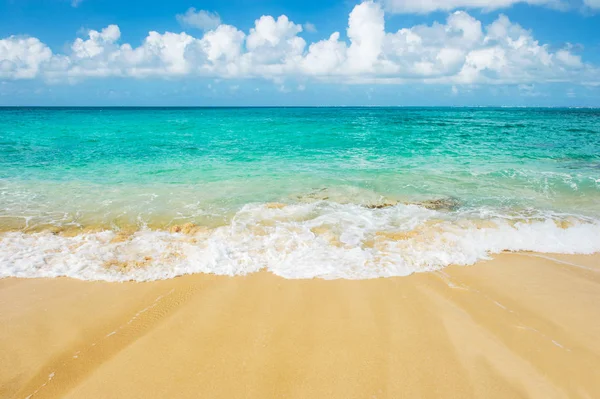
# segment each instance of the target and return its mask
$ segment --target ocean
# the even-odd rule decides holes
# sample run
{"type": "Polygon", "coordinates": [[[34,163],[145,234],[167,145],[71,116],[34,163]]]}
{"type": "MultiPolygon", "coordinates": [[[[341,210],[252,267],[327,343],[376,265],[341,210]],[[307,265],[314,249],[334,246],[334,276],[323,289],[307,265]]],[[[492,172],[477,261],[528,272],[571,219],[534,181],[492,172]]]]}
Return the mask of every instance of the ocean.
{"type": "Polygon", "coordinates": [[[111,281],[163,279],[193,273],[240,275],[266,270],[286,278],[362,279],[397,276],[440,269],[452,264],[470,265],[504,251],[587,254],[600,251],[600,109],[469,108],[0,108],[0,277],[65,277],[111,281]]]}

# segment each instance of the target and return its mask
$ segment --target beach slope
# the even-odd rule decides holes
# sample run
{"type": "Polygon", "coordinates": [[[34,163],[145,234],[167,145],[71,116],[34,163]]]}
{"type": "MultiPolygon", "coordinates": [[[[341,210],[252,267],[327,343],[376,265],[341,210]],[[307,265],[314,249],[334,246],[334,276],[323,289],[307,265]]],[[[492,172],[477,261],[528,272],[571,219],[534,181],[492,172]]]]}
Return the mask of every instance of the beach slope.
{"type": "Polygon", "coordinates": [[[437,272],[416,274],[406,277],[369,280],[288,280],[263,272],[237,278],[198,274],[149,283],[111,283],[56,279],[0,279],[0,397],[9,398],[367,398],[600,398],[600,256],[543,255],[532,253],[503,254],[471,267],[449,267],[437,272]]]}

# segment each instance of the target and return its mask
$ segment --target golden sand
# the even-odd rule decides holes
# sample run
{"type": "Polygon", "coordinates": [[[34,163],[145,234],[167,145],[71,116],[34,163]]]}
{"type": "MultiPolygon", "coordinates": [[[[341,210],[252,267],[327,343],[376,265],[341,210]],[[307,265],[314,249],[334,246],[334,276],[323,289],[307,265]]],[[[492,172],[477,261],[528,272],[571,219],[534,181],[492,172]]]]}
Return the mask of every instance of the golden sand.
{"type": "Polygon", "coordinates": [[[471,267],[449,267],[440,272],[416,274],[408,277],[358,281],[286,280],[264,272],[237,278],[197,275],[150,283],[117,283],[85,282],[66,279],[0,279],[0,398],[446,398],[600,398],[600,256],[545,255],[528,253],[503,255],[471,267]]]}
{"type": "Polygon", "coordinates": [[[192,223],[186,223],[182,225],[174,225],[170,227],[169,231],[172,233],[180,233],[188,235],[194,235],[200,233],[205,233],[209,231],[208,227],[196,225],[192,223]]]}
{"type": "Polygon", "coordinates": [[[278,203],[274,202],[276,203],[268,203],[264,206],[268,209],[282,209],[286,207],[287,205],[282,203],[278,203]]]}

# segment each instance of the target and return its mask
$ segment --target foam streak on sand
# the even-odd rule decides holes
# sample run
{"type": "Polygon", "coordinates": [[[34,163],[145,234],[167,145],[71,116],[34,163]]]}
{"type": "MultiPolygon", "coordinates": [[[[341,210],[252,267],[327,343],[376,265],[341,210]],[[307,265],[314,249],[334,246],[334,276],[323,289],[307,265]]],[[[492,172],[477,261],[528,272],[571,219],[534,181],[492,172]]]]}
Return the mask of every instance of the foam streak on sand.
{"type": "Polygon", "coordinates": [[[0,397],[24,398],[33,393],[32,398],[168,397],[253,398],[399,398],[600,398],[600,345],[597,338],[600,334],[600,277],[584,269],[566,266],[558,260],[600,271],[599,255],[556,255],[556,260],[513,254],[504,254],[471,268],[449,267],[440,272],[415,274],[409,277],[362,281],[286,280],[268,273],[256,273],[246,278],[198,275],[148,283],[115,284],[64,279],[0,279],[0,397]]]}
{"type": "Polygon", "coordinates": [[[228,225],[210,229],[192,225],[173,226],[168,230],[106,231],[65,236],[48,232],[29,234],[19,232],[5,233],[0,239],[0,277],[52,277],[65,276],[87,280],[123,281],[128,280],[143,281],[165,279],[187,274],[204,273],[223,275],[244,275],[264,269],[286,278],[362,279],[407,275],[417,272],[437,270],[451,264],[469,265],[502,251],[526,251],[587,254],[600,251],[600,223],[592,219],[545,213],[524,215],[495,214],[467,211],[441,212],[422,206],[402,204],[374,207],[319,201],[307,204],[256,204],[244,206],[228,225]]]}

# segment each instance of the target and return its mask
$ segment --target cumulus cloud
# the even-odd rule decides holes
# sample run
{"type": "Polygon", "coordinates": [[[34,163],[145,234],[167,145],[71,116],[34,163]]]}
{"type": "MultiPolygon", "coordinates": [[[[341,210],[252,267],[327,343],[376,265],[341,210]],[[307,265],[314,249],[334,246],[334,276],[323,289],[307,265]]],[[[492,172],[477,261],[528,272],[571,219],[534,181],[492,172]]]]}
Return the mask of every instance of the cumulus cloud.
{"type": "Polygon", "coordinates": [[[176,17],[179,23],[185,27],[190,27],[197,28],[203,30],[211,30],[216,28],[221,24],[221,20],[220,16],[216,13],[212,13],[208,11],[202,10],[197,10],[191,6],[184,14],[178,14],[176,17]]]}
{"type": "Polygon", "coordinates": [[[101,31],[90,30],[88,33],[89,38],[85,39],[77,38],[71,46],[73,56],[79,58],[93,58],[109,50],[116,41],[120,38],[121,34],[119,27],[116,25],[110,25],[101,31]]]}
{"type": "Polygon", "coordinates": [[[184,75],[191,72],[189,60],[185,57],[185,53],[189,46],[200,41],[185,33],[175,33],[167,32],[163,34],[151,31],[139,47],[134,48],[129,44],[117,44],[121,34],[119,27],[115,25],[110,25],[99,32],[94,30],[89,31],[87,39],[77,38],[71,47],[71,53],[65,57],[66,61],[66,75],[70,78],[116,76],[131,76],[135,77],[184,75]]]}
{"type": "Polygon", "coordinates": [[[303,30],[302,26],[294,23],[285,16],[281,16],[276,19],[270,16],[263,16],[255,22],[255,27],[251,28],[246,40],[247,53],[242,56],[241,63],[243,75],[253,75],[277,77],[295,73],[297,64],[301,62],[306,44],[302,37],[296,36],[303,30]]]}
{"type": "Polygon", "coordinates": [[[283,86],[286,79],[314,80],[344,83],[400,84],[408,82],[438,83],[453,86],[464,84],[530,84],[534,82],[569,82],[599,84],[600,69],[584,62],[571,45],[554,51],[534,38],[533,33],[501,15],[487,26],[464,11],[451,12],[444,21],[392,31],[385,31],[384,8],[374,1],[365,1],[353,8],[349,16],[345,40],[339,32],[333,32],[328,38],[308,44],[301,36],[306,27],[295,23],[284,15],[276,17],[266,15],[257,19],[247,33],[233,26],[220,23],[199,37],[181,33],[151,31],[138,47],[122,42],[119,26],[111,25],[99,31],[90,30],[85,37],[75,39],[67,53],[55,54],[37,38],[11,37],[0,40],[0,79],[29,79],[40,77],[53,81],[68,80],[72,82],[80,79],[110,76],[143,78],[194,76],[223,79],[264,78],[283,86]]]}
{"type": "MultiPolygon", "coordinates": [[[[509,7],[518,3],[524,3],[532,5],[543,5],[553,7],[564,7],[567,5],[561,0],[425,0],[421,1],[409,0],[383,0],[387,10],[396,13],[419,13],[423,14],[435,11],[449,11],[461,8],[475,8],[489,11],[509,7]]],[[[583,0],[586,2],[597,2],[600,0],[583,0]]]]}
{"type": "Polygon", "coordinates": [[[0,78],[9,79],[28,79],[35,78],[40,71],[41,66],[52,58],[52,52],[46,45],[36,38],[11,36],[5,39],[0,39],[0,78]]]}
{"type": "Polygon", "coordinates": [[[368,73],[372,70],[382,54],[384,39],[385,41],[384,18],[384,14],[382,9],[376,3],[370,2],[364,2],[354,8],[350,14],[347,35],[351,42],[347,54],[347,64],[353,72],[359,72],[368,73]]]}

